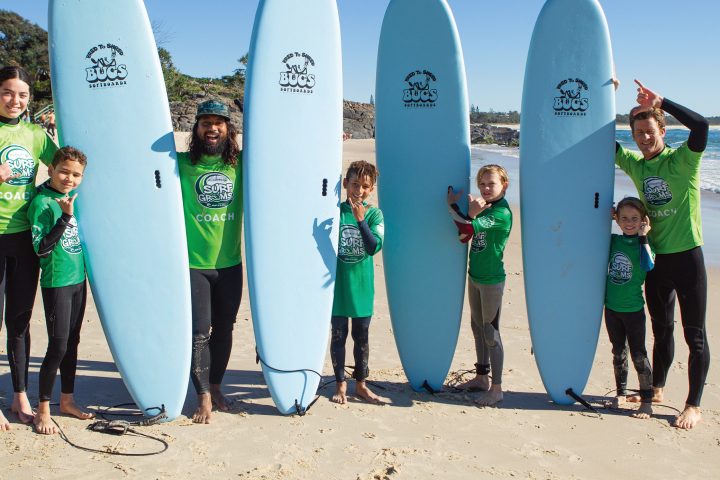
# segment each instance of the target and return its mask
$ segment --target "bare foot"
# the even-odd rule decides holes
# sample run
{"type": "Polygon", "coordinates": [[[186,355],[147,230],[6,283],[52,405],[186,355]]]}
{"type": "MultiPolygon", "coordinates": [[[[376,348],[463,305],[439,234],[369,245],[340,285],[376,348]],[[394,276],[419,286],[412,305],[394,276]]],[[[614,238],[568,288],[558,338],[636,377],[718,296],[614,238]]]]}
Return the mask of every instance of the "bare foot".
{"type": "Polygon", "coordinates": [[[65,394],[61,393],[59,409],[62,414],[70,415],[82,420],[87,420],[95,418],[95,414],[90,412],[86,412],[80,409],[77,405],[74,400],[73,394],[65,394]]]}
{"type": "Polygon", "coordinates": [[[683,429],[692,429],[700,422],[702,418],[700,408],[695,406],[687,405],[683,411],[676,419],[673,426],[683,429]]]}
{"type": "Polygon", "coordinates": [[[211,423],[212,409],[212,401],[210,393],[205,393],[201,394],[198,394],[198,406],[195,412],[194,412],[192,420],[194,423],[207,424],[211,423]]]}
{"type": "Polygon", "coordinates": [[[477,391],[488,391],[490,387],[490,383],[488,375],[476,375],[474,378],[457,386],[456,389],[464,390],[472,392],[477,391]]]}
{"type": "Polygon", "coordinates": [[[347,382],[345,381],[337,382],[335,394],[331,397],[331,401],[335,403],[342,404],[347,404],[347,382]]]}
{"type": "Polygon", "coordinates": [[[483,393],[475,402],[480,406],[493,406],[502,401],[503,399],[503,394],[502,390],[501,385],[497,385],[493,384],[488,391],[483,393]]]}
{"type": "MultiPolygon", "coordinates": [[[[664,395],[662,387],[653,387],[653,392],[652,403],[661,403],[664,399],[664,395]]],[[[640,403],[642,400],[640,394],[634,394],[626,397],[626,402],[636,403],[640,403]]]]}
{"type": "Polygon", "coordinates": [[[41,401],[39,403],[37,412],[34,416],[33,421],[35,431],[39,434],[49,435],[56,434],[58,431],[56,426],[52,420],[50,413],[49,401],[41,401]]]}
{"type": "Polygon", "coordinates": [[[226,412],[229,410],[228,403],[229,403],[223,395],[221,391],[221,384],[210,384],[210,394],[213,405],[220,411],[226,412]]]}
{"type": "Polygon", "coordinates": [[[388,403],[388,400],[377,395],[372,392],[367,386],[366,381],[357,381],[356,384],[355,394],[366,402],[377,405],[388,403]]]}
{"type": "Polygon", "coordinates": [[[26,392],[14,392],[13,401],[11,407],[11,411],[16,414],[20,421],[25,424],[28,424],[32,422],[34,417],[34,413],[27,396],[26,392]]]}
{"type": "Polygon", "coordinates": [[[651,418],[653,411],[652,406],[652,402],[642,402],[636,412],[632,413],[631,417],[639,419],[647,419],[651,418]]]}
{"type": "Polygon", "coordinates": [[[1,410],[0,412],[0,431],[7,431],[11,429],[11,425],[10,424],[2,412],[1,410]]]}
{"type": "Polygon", "coordinates": [[[627,400],[626,396],[618,395],[613,399],[611,403],[611,407],[616,409],[618,408],[627,401],[627,400]]]}

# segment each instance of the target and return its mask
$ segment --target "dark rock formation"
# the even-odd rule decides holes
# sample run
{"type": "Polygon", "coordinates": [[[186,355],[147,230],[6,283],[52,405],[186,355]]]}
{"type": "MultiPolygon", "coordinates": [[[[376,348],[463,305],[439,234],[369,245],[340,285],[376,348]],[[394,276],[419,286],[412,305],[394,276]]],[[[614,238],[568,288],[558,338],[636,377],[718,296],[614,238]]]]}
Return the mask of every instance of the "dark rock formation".
{"type": "Polygon", "coordinates": [[[344,101],[343,110],[344,117],[343,126],[343,131],[352,135],[353,139],[366,139],[375,137],[375,109],[374,105],[348,101],[344,101]]]}
{"type": "Polygon", "coordinates": [[[471,144],[495,144],[509,146],[519,146],[519,131],[508,127],[503,127],[484,124],[470,124],[471,136],[471,144]]]}
{"type": "Polygon", "coordinates": [[[195,116],[198,104],[208,99],[212,98],[225,103],[229,106],[231,118],[240,131],[242,131],[243,115],[235,103],[234,99],[221,97],[209,96],[202,93],[192,95],[191,99],[184,102],[170,102],[170,106],[173,128],[174,131],[183,132],[191,132],[195,121],[195,116]]]}
{"type": "MultiPolygon", "coordinates": [[[[352,135],[353,139],[367,139],[375,137],[375,109],[374,105],[349,101],[344,101],[343,108],[344,119],[343,124],[343,131],[352,135]]],[[[471,144],[495,144],[511,146],[517,146],[519,141],[519,132],[509,127],[496,126],[485,124],[470,124],[471,144]]],[[[194,124],[197,105],[210,97],[203,94],[194,94],[191,99],[185,102],[171,102],[170,107],[172,115],[173,127],[175,131],[190,132],[194,124]]],[[[228,104],[230,108],[231,117],[242,132],[243,114],[232,98],[212,97],[228,104]]]]}

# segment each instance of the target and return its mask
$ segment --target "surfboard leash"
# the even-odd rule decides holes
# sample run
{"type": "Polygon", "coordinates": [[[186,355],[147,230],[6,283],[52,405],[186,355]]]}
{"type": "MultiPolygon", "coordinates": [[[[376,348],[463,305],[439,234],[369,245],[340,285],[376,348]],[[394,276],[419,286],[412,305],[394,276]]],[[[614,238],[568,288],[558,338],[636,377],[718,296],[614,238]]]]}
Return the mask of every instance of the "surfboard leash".
{"type": "Polygon", "coordinates": [[[564,393],[569,396],[584,406],[586,410],[598,416],[598,418],[602,419],[602,414],[590,404],[590,403],[574,392],[572,388],[568,388],[564,393]]]}
{"type": "MultiPolygon", "coordinates": [[[[605,400],[600,403],[601,407],[613,413],[617,413],[618,414],[622,413],[625,409],[613,406],[611,400],[605,400]]],[[[675,412],[679,415],[681,411],[675,407],[666,404],[658,403],[652,403],[653,407],[661,407],[666,408],[675,412]]],[[[611,389],[604,394],[603,397],[606,397],[612,393],[617,394],[617,389],[611,389]]],[[[640,389],[626,389],[627,392],[631,393],[640,394],[640,389]]]]}
{"type": "Polygon", "coordinates": [[[135,405],[134,403],[127,403],[109,407],[103,411],[98,409],[98,415],[103,419],[97,420],[86,427],[86,429],[91,431],[119,436],[126,435],[142,437],[149,439],[162,444],[162,449],[153,452],[133,453],[126,453],[113,450],[102,450],[84,446],[72,442],[53,416],[51,419],[57,427],[60,438],[74,448],[91,453],[97,453],[117,456],[138,457],[157,455],[163,453],[169,449],[169,444],[161,438],[138,431],[130,427],[137,426],[150,426],[158,423],[162,420],[167,418],[167,414],[165,410],[165,406],[148,408],[144,411],[146,412],[158,409],[159,413],[143,420],[136,421],[120,420],[107,420],[104,415],[142,416],[144,417],[144,413],[128,413],[124,414],[108,412],[111,408],[117,408],[122,406],[135,405]]]}
{"type": "MultiPolygon", "coordinates": [[[[303,369],[287,370],[276,368],[268,364],[261,356],[256,345],[256,364],[261,363],[266,367],[274,371],[281,373],[306,373],[308,372],[316,374],[322,381],[322,374],[312,369],[303,369]]],[[[317,402],[321,395],[316,395],[316,397],[313,401],[309,403],[307,407],[302,407],[298,401],[298,399],[295,399],[295,405],[296,413],[300,416],[304,416],[313,405],[317,402]]]]}

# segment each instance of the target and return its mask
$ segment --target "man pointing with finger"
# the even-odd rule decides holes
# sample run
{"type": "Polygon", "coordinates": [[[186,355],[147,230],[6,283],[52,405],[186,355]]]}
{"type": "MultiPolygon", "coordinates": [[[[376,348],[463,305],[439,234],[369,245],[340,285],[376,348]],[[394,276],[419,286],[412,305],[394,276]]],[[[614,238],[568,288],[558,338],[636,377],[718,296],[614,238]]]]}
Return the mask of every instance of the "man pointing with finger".
{"type": "Polygon", "coordinates": [[[689,390],[684,411],[675,419],[674,426],[685,429],[693,428],[701,419],[700,402],[710,362],[710,357],[705,323],[707,296],[707,280],[702,249],[703,244],[700,211],[700,162],[707,143],[709,125],[704,117],[659,95],[636,80],[638,86],[637,105],[630,113],[631,132],[641,154],[637,154],[617,145],[615,162],[631,178],[648,210],[652,227],[650,237],[657,253],[655,267],[646,277],[646,298],[654,335],[653,358],[653,372],[654,402],[663,401],[666,378],[674,356],[674,343],[673,336],[675,297],[679,298],[684,337],[689,349],[688,375],[689,379],[689,390]],[[688,140],[675,150],[665,145],[665,112],[669,113],[690,130],[688,140]]]}

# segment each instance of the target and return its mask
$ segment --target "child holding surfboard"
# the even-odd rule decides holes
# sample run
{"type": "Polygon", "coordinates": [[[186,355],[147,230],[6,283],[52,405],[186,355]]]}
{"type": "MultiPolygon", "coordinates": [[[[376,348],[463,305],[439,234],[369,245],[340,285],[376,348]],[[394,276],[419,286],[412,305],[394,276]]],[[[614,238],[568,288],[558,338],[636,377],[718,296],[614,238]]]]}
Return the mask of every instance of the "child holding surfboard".
{"type": "Polygon", "coordinates": [[[503,400],[502,386],[502,371],[504,359],[504,352],[499,330],[499,324],[505,279],[503,254],[512,226],[512,213],[504,197],[509,184],[509,177],[506,170],[499,165],[489,164],[479,169],[476,179],[481,196],[476,198],[469,194],[468,216],[461,213],[457,203],[463,191],[456,193],[449,187],[447,197],[451,215],[458,228],[460,241],[466,243],[472,240],[469,254],[468,285],[468,294],[471,311],[471,323],[477,358],[475,377],[459,386],[460,389],[485,392],[476,402],[484,406],[494,405],[503,400]],[[492,383],[489,375],[492,370],[492,383]]]}
{"type": "Polygon", "coordinates": [[[347,200],[341,204],[337,268],[331,324],[331,358],[337,385],[335,393],[330,400],[343,405],[347,402],[347,382],[345,378],[345,345],[348,334],[348,317],[352,318],[352,336],[354,343],[354,368],[353,377],[356,381],[356,395],[366,401],[375,404],[384,403],[384,399],[376,395],[367,387],[366,380],[369,374],[368,362],[369,358],[369,326],[373,312],[374,286],[373,256],[381,250],[384,236],[384,224],[383,215],[380,209],[369,205],[366,200],[375,187],[379,174],[375,166],[361,159],[350,164],[342,184],[347,192],[347,200]]]}
{"type": "Polygon", "coordinates": [[[77,360],[77,353],[86,301],[85,267],[82,246],[79,239],[77,222],[74,216],[74,204],[77,194],[73,192],[81,182],[87,161],[86,156],[75,148],[67,146],[57,151],[49,168],[49,180],[38,188],[38,192],[29,207],[28,218],[32,226],[32,244],[40,260],[41,275],[40,279],[48,336],[48,348],[39,372],[39,405],[33,421],[37,434],[54,434],[58,431],[50,416],[50,401],[58,367],[61,373],[60,412],[85,420],[93,418],[93,414],[82,411],[75,403],[73,395],[77,360]]]}
{"type": "Polygon", "coordinates": [[[654,268],[654,254],[646,236],[651,229],[646,207],[639,198],[627,197],[620,201],[614,214],[615,220],[622,231],[622,235],[612,234],[606,287],[605,308],[605,323],[612,346],[613,362],[616,386],[616,396],[612,404],[616,408],[625,401],[628,370],[626,341],[629,346],[632,361],[639,378],[640,394],[642,401],[638,410],[631,415],[635,418],[646,419],[652,415],[652,373],[645,346],[645,328],[646,322],[642,287],[646,277],[646,273],[654,268]]]}
{"type": "MultiPolygon", "coordinates": [[[[26,111],[30,101],[32,80],[25,70],[16,66],[7,66],[0,69],[0,324],[4,316],[7,332],[7,352],[14,392],[11,409],[24,424],[33,421],[33,412],[26,393],[30,347],[29,324],[36,292],[39,269],[38,260],[32,248],[30,225],[27,219],[27,210],[35,192],[35,183],[39,162],[50,163],[57,148],[40,126],[23,121],[21,117],[26,111]]],[[[10,429],[10,424],[0,411],[0,431],[10,429]]]]}

